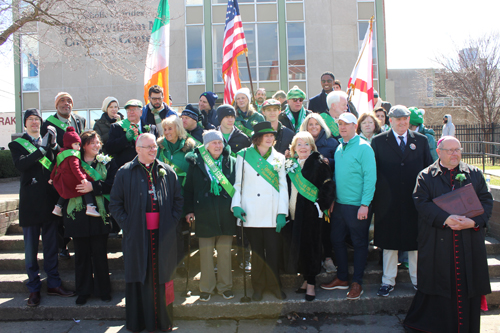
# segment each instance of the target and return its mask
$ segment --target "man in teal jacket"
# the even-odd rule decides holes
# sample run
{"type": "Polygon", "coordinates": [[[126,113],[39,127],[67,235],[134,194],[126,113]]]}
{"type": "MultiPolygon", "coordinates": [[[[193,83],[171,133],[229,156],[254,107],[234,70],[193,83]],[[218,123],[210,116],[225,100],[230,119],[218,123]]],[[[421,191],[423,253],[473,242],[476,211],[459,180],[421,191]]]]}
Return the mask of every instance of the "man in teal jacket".
{"type": "Polygon", "coordinates": [[[352,113],[342,113],[339,118],[338,124],[341,137],[339,145],[335,153],[335,179],[337,186],[337,199],[331,217],[331,238],[338,265],[337,278],[327,284],[322,284],[321,288],[328,290],[341,289],[349,289],[348,276],[348,264],[347,249],[345,243],[346,235],[350,234],[354,248],[354,272],[351,287],[346,299],[353,300],[359,299],[363,291],[361,286],[368,253],[368,237],[371,213],[369,207],[374,195],[376,180],[376,167],[374,153],[370,145],[356,134],[357,120],[352,113]]]}

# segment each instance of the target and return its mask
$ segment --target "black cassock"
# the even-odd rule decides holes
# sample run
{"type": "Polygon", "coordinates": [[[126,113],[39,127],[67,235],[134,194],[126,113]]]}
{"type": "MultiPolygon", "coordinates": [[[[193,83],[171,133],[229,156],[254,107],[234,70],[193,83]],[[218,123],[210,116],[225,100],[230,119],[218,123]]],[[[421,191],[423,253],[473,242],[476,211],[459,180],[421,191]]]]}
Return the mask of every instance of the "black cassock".
{"type": "MultiPolygon", "coordinates": [[[[126,283],[126,325],[127,329],[135,332],[143,331],[145,329],[150,332],[158,330],[165,331],[171,330],[173,326],[173,305],[174,295],[173,280],[163,284],[159,284],[159,277],[158,264],[159,256],[158,249],[159,233],[158,226],[153,226],[148,220],[148,231],[149,235],[148,244],[148,258],[145,283],[138,282],[130,283],[126,283]]],[[[152,164],[148,167],[141,164],[144,169],[144,173],[148,181],[148,192],[146,209],[147,213],[155,213],[159,214],[159,207],[155,192],[153,185],[156,181],[156,177],[152,171],[151,179],[149,174],[152,170],[152,164]]]]}

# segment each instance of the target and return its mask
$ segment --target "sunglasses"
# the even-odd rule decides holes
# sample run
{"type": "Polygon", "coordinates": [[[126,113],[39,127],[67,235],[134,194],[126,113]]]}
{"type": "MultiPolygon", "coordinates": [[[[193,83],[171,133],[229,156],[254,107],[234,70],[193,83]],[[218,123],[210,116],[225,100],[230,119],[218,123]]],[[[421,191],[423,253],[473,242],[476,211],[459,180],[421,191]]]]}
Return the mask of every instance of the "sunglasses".
{"type": "Polygon", "coordinates": [[[305,100],[302,98],[292,98],[292,101],[295,102],[302,102],[305,100]]]}

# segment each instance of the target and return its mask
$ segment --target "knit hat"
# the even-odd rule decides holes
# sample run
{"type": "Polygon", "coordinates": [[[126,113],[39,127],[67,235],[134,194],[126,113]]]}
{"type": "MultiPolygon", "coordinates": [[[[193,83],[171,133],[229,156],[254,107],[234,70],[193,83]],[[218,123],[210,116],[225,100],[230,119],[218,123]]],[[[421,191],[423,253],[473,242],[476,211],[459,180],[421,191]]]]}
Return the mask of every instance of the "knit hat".
{"type": "Polygon", "coordinates": [[[200,97],[201,99],[201,96],[204,96],[207,100],[211,108],[213,108],[218,97],[218,95],[210,91],[208,91],[201,94],[200,97]]]}
{"type": "Polygon", "coordinates": [[[134,99],[130,99],[132,100],[127,101],[124,107],[124,109],[126,109],[131,106],[136,106],[142,108],[143,106],[142,102],[140,100],[134,99]]]}
{"type": "Polygon", "coordinates": [[[415,107],[411,107],[407,109],[410,111],[410,124],[414,126],[418,126],[422,124],[424,122],[424,118],[423,117],[425,112],[423,109],[419,109],[415,107]]]}
{"type": "Polygon", "coordinates": [[[276,107],[281,108],[281,104],[278,100],[274,99],[267,99],[263,104],[261,110],[262,111],[268,107],[273,106],[278,106],[276,107]]]}
{"type": "Polygon", "coordinates": [[[401,105],[396,105],[392,107],[391,108],[388,115],[388,116],[394,118],[409,117],[410,115],[410,111],[405,106],[401,105]]]}
{"type": "Polygon", "coordinates": [[[39,110],[37,109],[27,109],[24,114],[23,123],[25,128],[26,126],[26,122],[29,116],[30,116],[34,115],[39,117],[41,122],[43,121],[43,119],[39,110]]]}
{"type": "Polygon", "coordinates": [[[63,142],[64,148],[71,149],[72,149],[72,144],[77,142],[81,143],[81,139],[77,132],[76,132],[74,127],[70,126],[68,127],[67,127],[66,131],[63,137],[63,142]]]}
{"type": "Polygon", "coordinates": [[[60,100],[64,97],[69,97],[71,100],[73,104],[73,99],[71,95],[69,93],[65,92],[60,92],[56,95],[55,100],[55,106],[57,109],[57,105],[60,100]]]}
{"type": "Polygon", "coordinates": [[[219,121],[219,123],[223,119],[228,116],[231,116],[236,117],[236,113],[234,107],[231,105],[227,104],[223,104],[217,108],[217,117],[219,121]]]}
{"type": "Polygon", "coordinates": [[[200,111],[195,107],[190,104],[188,104],[184,110],[182,112],[181,116],[187,116],[198,122],[202,120],[202,117],[200,111]]]}
{"type": "Polygon", "coordinates": [[[270,122],[266,121],[264,121],[254,125],[253,130],[254,128],[254,133],[252,137],[252,139],[265,134],[271,133],[275,135],[278,133],[273,129],[273,128],[270,122]]]}
{"type": "Polygon", "coordinates": [[[379,96],[378,92],[375,90],[373,92],[373,96],[374,98],[378,98],[379,96]]]}
{"type": "Polygon", "coordinates": [[[207,130],[203,135],[203,143],[205,146],[209,144],[211,142],[217,140],[223,141],[223,137],[221,132],[216,130],[207,130]]]}
{"type": "Polygon", "coordinates": [[[286,99],[288,100],[294,98],[300,98],[305,99],[306,97],[306,96],[305,92],[300,89],[296,84],[295,86],[288,91],[286,99]]]}
{"type": "Polygon", "coordinates": [[[248,99],[250,103],[251,99],[251,94],[249,88],[244,87],[237,90],[234,96],[235,101],[238,94],[244,94],[248,99]]]}
{"type": "Polygon", "coordinates": [[[118,105],[119,108],[119,103],[117,99],[115,97],[109,96],[105,98],[102,104],[102,108],[101,108],[103,112],[107,112],[107,109],[112,102],[116,102],[118,105]]]}

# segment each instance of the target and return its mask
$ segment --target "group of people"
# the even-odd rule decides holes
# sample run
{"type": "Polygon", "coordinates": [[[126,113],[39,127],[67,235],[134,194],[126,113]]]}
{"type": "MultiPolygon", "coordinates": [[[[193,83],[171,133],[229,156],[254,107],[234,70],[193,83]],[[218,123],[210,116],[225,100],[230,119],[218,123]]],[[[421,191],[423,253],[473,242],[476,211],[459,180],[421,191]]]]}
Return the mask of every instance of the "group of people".
{"type": "Polygon", "coordinates": [[[349,290],[346,299],[357,300],[363,293],[363,276],[367,260],[370,224],[373,216],[375,227],[374,244],[383,250],[383,275],[378,295],[387,296],[395,288],[399,252],[407,251],[411,281],[417,293],[404,324],[417,331],[443,332],[465,327],[479,332],[479,304],[482,296],[490,292],[484,241],[484,230],[492,210],[492,200],[480,171],[462,162],[460,141],[447,135],[437,143],[423,125],[423,111],[377,100],[381,107],[359,116],[331,72],[321,75],[322,93],[310,99],[308,110],[304,106],[306,93],[296,86],[267,100],[265,90],[258,89],[254,104],[249,88],[239,88],[234,97],[234,105],[215,106],[218,95],[204,91],[196,108],[189,103],[179,116],[164,102],[163,89],[157,85],[149,88],[149,103],[144,106],[140,100],[130,100],[125,105],[126,118],[120,113],[118,99],[108,96],[102,103],[103,116],[94,124],[94,130],[85,130],[86,120],[72,113],[73,97],[67,93],[59,93],[55,100],[56,113],[44,121],[37,109],[26,110],[23,121],[27,133],[9,144],[16,167],[21,171],[20,223],[23,228],[29,292],[28,307],[40,304],[40,280],[37,260],[38,238],[42,234],[44,261],[49,295],[77,296],[76,304],[83,305],[92,294],[106,301],[112,300],[106,247],[109,232],[121,230],[125,268],[127,328],[132,331],[170,330],[173,326],[174,273],[187,255],[185,235],[192,227],[199,240],[200,262],[200,301],[209,301],[216,292],[226,299],[234,298],[231,261],[232,237],[237,236],[239,266],[251,274],[252,299],[259,302],[267,291],[280,300],[286,299],[279,272],[300,273],[304,282],[294,291],[310,302],[316,298],[316,277],[323,269],[330,273],[337,272],[335,279],[320,286],[326,290],[349,290]],[[471,218],[447,213],[436,206],[431,199],[471,183],[484,209],[483,215],[471,218]],[[68,257],[67,241],[74,241],[76,291],[68,291],[61,284],[57,268],[57,256],[68,257]],[[347,239],[354,248],[354,272],[349,283],[347,239]],[[467,273],[467,278],[455,273],[457,266],[467,273]],[[213,258],[214,248],[217,252],[216,267],[213,258]]]}

